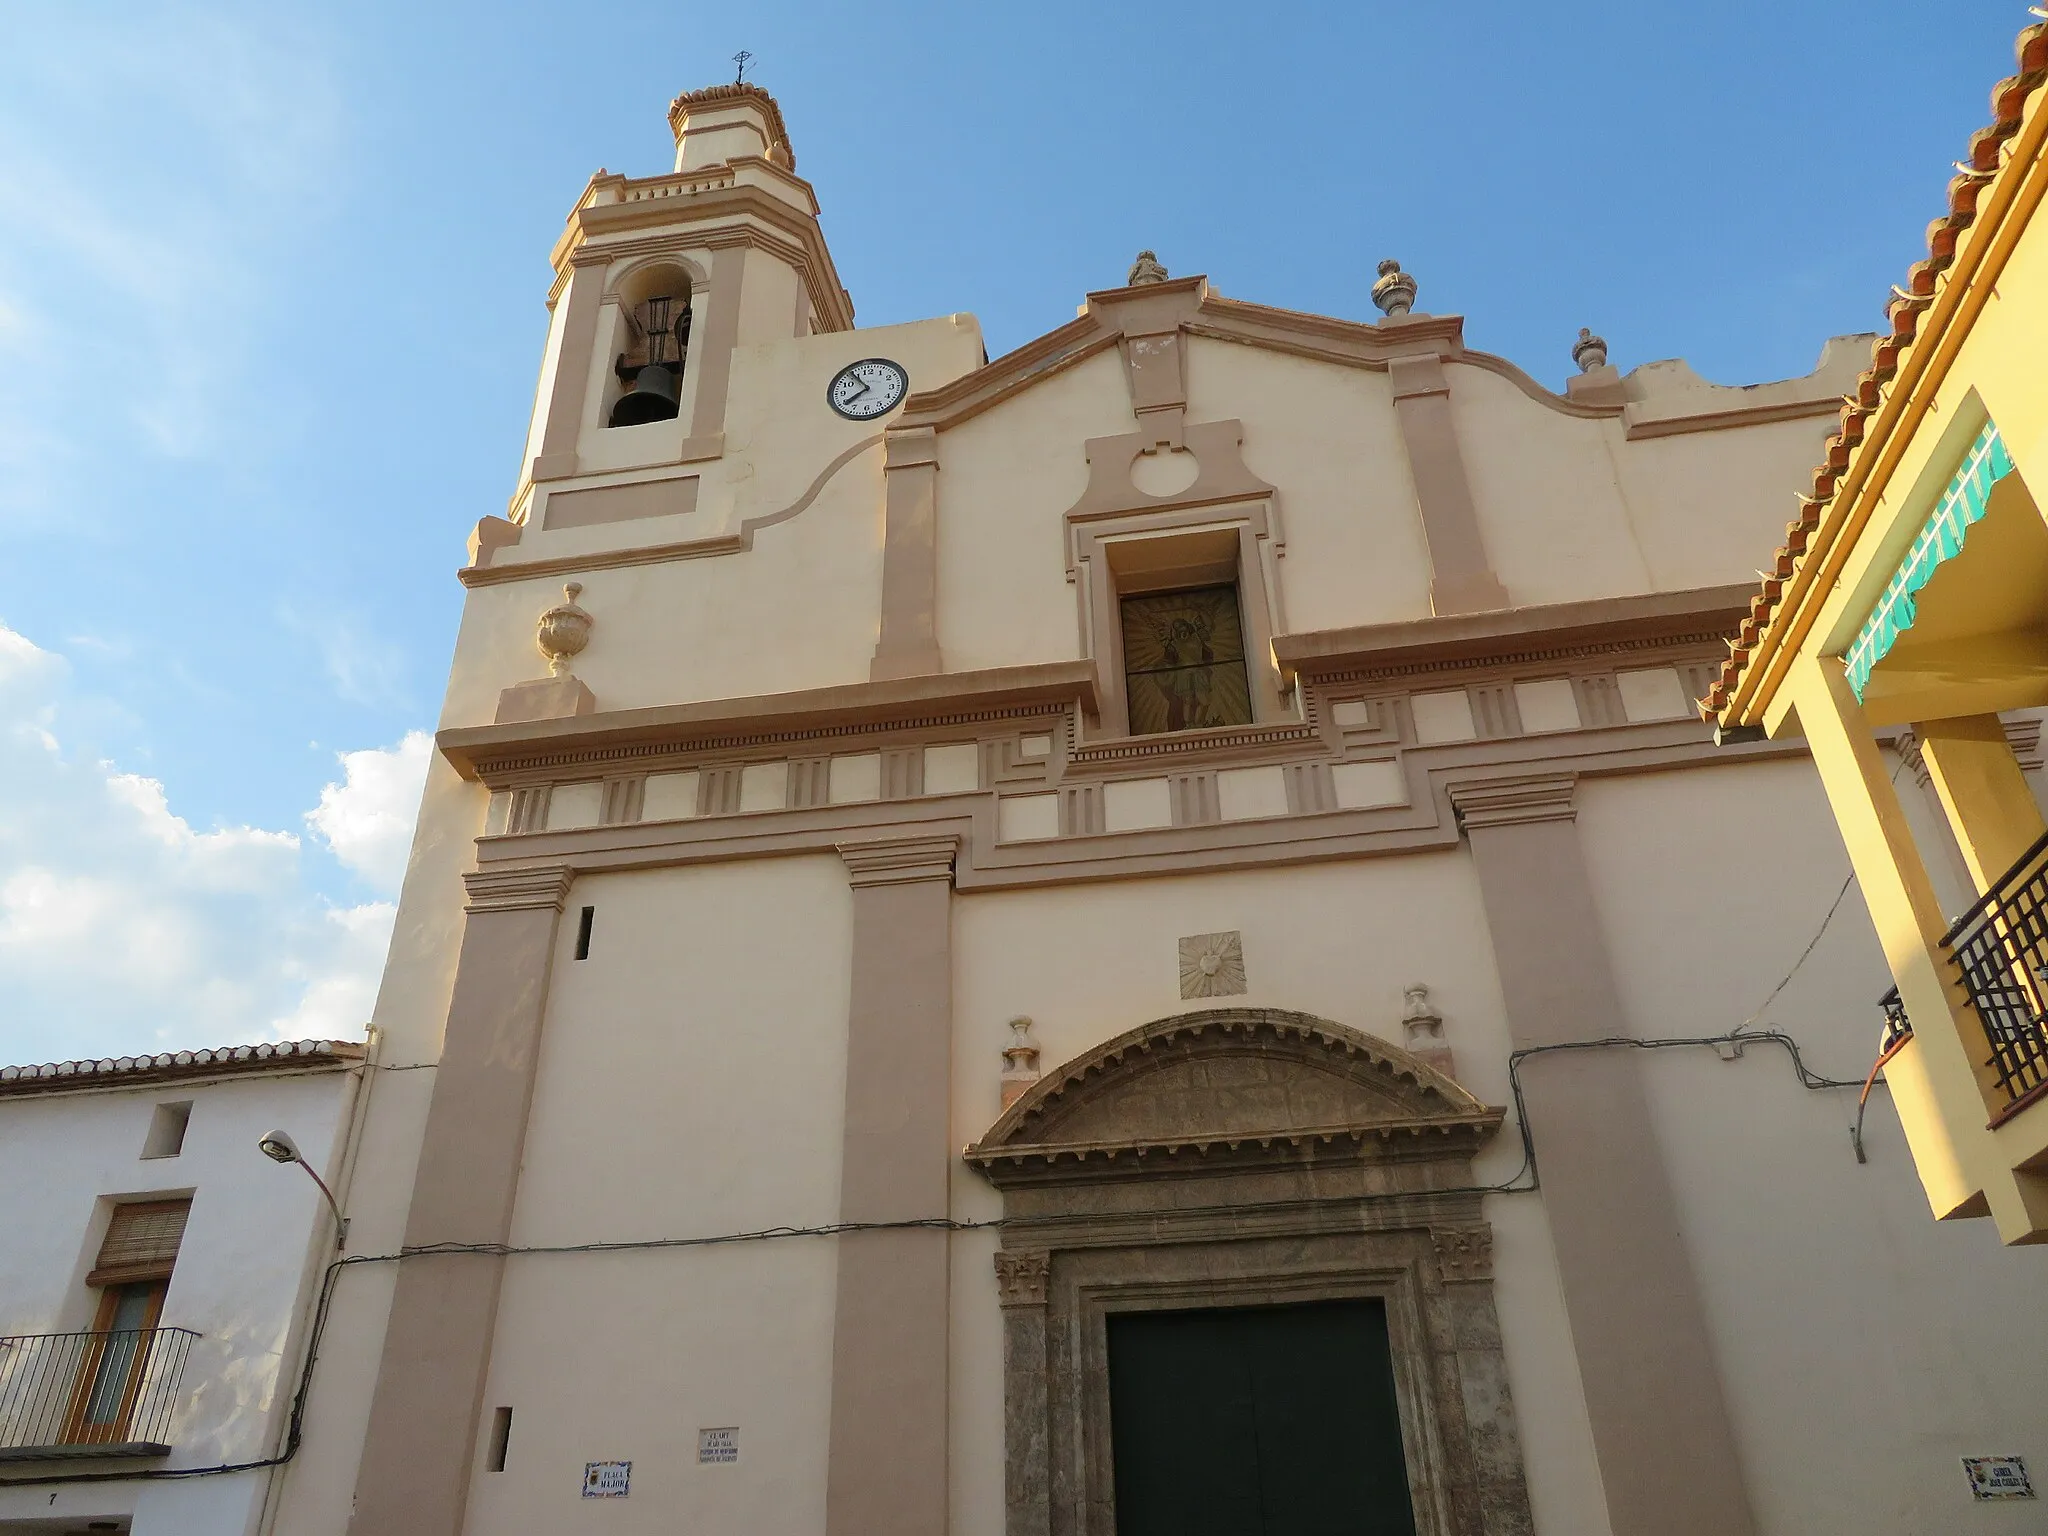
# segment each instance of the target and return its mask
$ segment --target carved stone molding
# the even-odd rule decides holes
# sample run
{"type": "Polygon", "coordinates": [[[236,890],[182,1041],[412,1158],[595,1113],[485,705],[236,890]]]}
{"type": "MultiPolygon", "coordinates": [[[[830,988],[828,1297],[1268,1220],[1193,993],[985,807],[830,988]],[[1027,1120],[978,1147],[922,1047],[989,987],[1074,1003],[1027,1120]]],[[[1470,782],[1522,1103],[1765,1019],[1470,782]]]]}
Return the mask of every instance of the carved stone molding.
{"type": "Polygon", "coordinates": [[[1214,1009],[1157,1021],[1125,1033],[1054,1070],[1014,1105],[966,1155],[1004,1195],[1004,1231],[994,1263],[1003,1330],[1006,1536],[1109,1536],[1115,1527],[1107,1347],[1110,1319],[1131,1312],[1341,1301],[1376,1301],[1384,1310],[1417,1536],[1509,1536],[1532,1528],[1490,1274],[1490,1241],[1469,1164],[1502,1115],[1398,1048],[1326,1019],[1275,1009],[1214,1009]]]}
{"type": "Polygon", "coordinates": [[[1234,931],[1185,936],[1178,943],[1180,993],[1183,999],[1244,994],[1248,989],[1241,933],[1234,931]]]}
{"type": "Polygon", "coordinates": [[[2042,734],[2042,720],[2037,716],[2003,720],[2004,734],[2023,771],[2036,771],[2044,766],[2044,758],[2041,740],[2042,734]]]}
{"type": "Polygon", "coordinates": [[[998,1250],[993,1257],[1001,1305],[1007,1308],[1021,1306],[1042,1307],[1046,1304],[1052,1254],[1047,1251],[1016,1251],[998,1250]]]}
{"type": "Polygon", "coordinates": [[[1271,502],[1277,490],[1246,467],[1242,455],[1243,424],[1235,419],[1181,425],[1180,440],[1196,460],[1196,478],[1179,492],[1154,496],[1134,484],[1131,468],[1140,455],[1158,450],[1156,425],[1142,431],[1086,440],[1084,447],[1090,478],[1082,496],[1066,514],[1069,523],[1146,512],[1209,506],[1227,502],[1271,502]]]}
{"type": "Polygon", "coordinates": [[[1467,1227],[1433,1226],[1431,1234],[1445,1283],[1488,1281],[1493,1278],[1493,1233],[1489,1225],[1467,1227]]]}
{"type": "Polygon", "coordinates": [[[1563,773],[1451,784],[1446,790],[1464,828],[1576,819],[1574,800],[1576,774],[1563,773]]]}
{"type": "Polygon", "coordinates": [[[1183,1168],[1322,1166],[1344,1161],[1408,1163],[1412,1152],[1430,1158],[1466,1158],[1497,1130],[1505,1111],[1490,1107],[1407,1051],[1343,1025],[1290,1010],[1224,1007],[1181,1013],[1115,1037],[1049,1073],[1011,1107],[964,1156],[1005,1190],[1094,1178],[1094,1170],[1143,1163],[1160,1174],[1183,1168]]]}
{"type": "Polygon", "coordinates": [[[956,834],[849,842],[838,845],[838,850],[847,867],[850,884],[855,887],[933,881],[950,881],[960,840],[956,834]]]}
{"type": "Polygon", "coordinates": [[[574,872],[565,866],[497,870],[479,870],[466,873],[463,877],[468,897],[465,910],[471,913],[553,909],[558,912],[563,909],[574,872]]]}

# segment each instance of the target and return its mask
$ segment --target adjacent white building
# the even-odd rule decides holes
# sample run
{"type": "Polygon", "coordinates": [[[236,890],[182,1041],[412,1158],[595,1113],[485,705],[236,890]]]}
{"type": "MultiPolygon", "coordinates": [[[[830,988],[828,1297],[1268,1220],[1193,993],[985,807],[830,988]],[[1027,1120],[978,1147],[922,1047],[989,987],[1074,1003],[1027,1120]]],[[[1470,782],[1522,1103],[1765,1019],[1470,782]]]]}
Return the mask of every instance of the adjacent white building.
{"type": "Polygon", "coordinates": [[[258,1141],[282,1130],[330,1186],[344,1176],[350,1113],[366,1067],[362,1044],[301,1041],[0,1069],[0,1532],[135,1532],[142,1536],[242,1536],[262,1530],[276,1467],[260,1465],[285,1454],[309,1316],[336,1242],[335,1219],[314,1180],[263,1155],[258,1141]]]}

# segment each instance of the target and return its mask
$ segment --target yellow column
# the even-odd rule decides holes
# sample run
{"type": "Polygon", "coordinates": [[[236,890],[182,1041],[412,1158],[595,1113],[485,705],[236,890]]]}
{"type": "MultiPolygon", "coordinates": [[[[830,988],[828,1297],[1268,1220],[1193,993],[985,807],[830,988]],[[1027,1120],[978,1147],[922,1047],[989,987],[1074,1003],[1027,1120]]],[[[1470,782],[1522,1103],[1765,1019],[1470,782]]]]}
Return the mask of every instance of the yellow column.
{"type": "Polygon", "coordinates": [[[1856,873],[1868,909],[1915,1030],[1915,1042],[1892,1061],[1886,1072],[1930,1204],[1938,1217],[1984,1213],[1984,1183],[1966,1164],[1963,1143],[1982,1134],[1989,1102],[1978,1063],[1988,1055],[1982,1032],[1938,943],[1947,926],[1874,737],[1837,658],[1802,657],[1790,678],[1800,722],[1856,873]]]}
{"type": "Polygon", "coordinates": [[[1996,715],[1979,715],[1916,723],[1913,727],[1932,781],[1979,894],[1987,890],[2042,836],[2045,822],[1996,715]]]}

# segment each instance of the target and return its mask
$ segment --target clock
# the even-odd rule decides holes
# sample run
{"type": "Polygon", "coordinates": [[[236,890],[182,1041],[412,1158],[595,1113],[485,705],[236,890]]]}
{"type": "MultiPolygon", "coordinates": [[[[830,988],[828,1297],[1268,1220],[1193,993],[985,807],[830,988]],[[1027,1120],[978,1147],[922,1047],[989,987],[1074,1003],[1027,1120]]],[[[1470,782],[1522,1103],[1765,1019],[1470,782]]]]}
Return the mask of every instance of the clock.
{"type": "Polygon", "coordinates": [[[848,420],[867,421],[880,417],[898,404],[907,392],[907,373],[900,364],[884,358],[870,358],[849,364],[833,377],[827,389],[827,400],[833,410],[848,420]]]}

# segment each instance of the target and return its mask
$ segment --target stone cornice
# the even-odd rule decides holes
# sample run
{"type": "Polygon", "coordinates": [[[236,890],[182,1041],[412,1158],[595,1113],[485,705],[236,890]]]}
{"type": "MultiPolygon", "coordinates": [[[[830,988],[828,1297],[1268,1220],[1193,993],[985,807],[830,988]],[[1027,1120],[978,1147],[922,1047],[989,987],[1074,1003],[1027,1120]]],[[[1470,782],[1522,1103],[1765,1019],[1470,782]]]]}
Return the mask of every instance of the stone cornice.
{"type": "Polygon", "coordinates": [[[956,834],[850,841],[837,846],[848,871],[849,884],[856,888],[872,886],[951,880],[960,840],[956,834]]]}
{"type": "Polygon", "coordinates": [[[1839,396],[1815,375],[1809,393],[1799,393],[1800,380],[1783,381],[1784,396],[1759,405],[1752,390],[1730,390],[1726,397],[1699,396],[1701,409],[1657,415],[1677,402],[1658,394],[1593,401],[1554,393],[1508,359],[1464,345],[1461,315],[1412,314],[1373,322],[1351,321],[1226,298],[1210,290],[1205,277],[1090,293],[1081,316],[941,388],[909,397],[900,421],[945,430],[1129,338],[1179,332],[1204,339],[1254,346],[1340,366],[1385,372],[1398,360],[1463,365],[1492,373],[1547,410],[1576,419],[1620,421],[1628,440],[1726,429],[1822,415],[1839,407],[1839,396]]]}
{"type": "MultiPolygon", "coordinates": [[[[843,843],[944,833],[963,839],[954,877],[958,890],[981,892],[1393,856],[1455,848],[1462,836],[1445,786],[1568,773],[1584,778],[1679,770],[1735,771],[1748,761],[1803,758],[1803,744],[1761,742],[1715,747],[1694,719],[1576,733],[1462,742],[1407,750],[1413,793],[1410,803],[1250,821],[1194,824],[1115,834],[1080,834],[1033,841],[1004,842],[996,825],[997,794],[988,789],[952,794],[482,837],[477,852],[483,867],[568,864],[583,874],[837,852],[843,843]]],[[[580,764],[567,777],[592,778],[591,768],[580,764]]]]}
{"type": "MultiPolygon", "coordinates": [[[[678,244],[711,245],[741,241],[758,242],[799,266],[821,331],[852,330],[854,313],[814,213],[806,212],[760,187],[737,181],[722,185],[711,184],[685,195],[612,202],[591,201],[600,184],[595,178],[550,255],[558,274],[568,269],[584,244],[606,236],[664,227],[678,227],[678,244]],[[773,240],[766,230],[748,230],[749,217],[788,238],[786,243],[773,240]],[[717,230],[691,229],[708,222],[725,226],[717,230]]],[[[622,178],[609,178],[602,184],[608,188],[613,180],[626,189],[637,184],[622,178]]],[[[808,185],[793,177],[789,179],[808,193],[808,185]]],[[[749,165],[768,166],[766,161],[749,161],[749,165]]]]}
{"type": "Polygon", "coordinates": [[[465,909],[469,913],[503,912],[529,910],[562,910],[574,872],[565,865],[506,869],[483,869],[467,872],[463,877],[468,897],[465,909]]]}
{"type": "Polygon", "coordinates": [[[1403,1162],[1469,1155],[1500,1127],[1505,1110],[1485,1105],[1460,1085],[1409,1053],[1347,1026],[1285,1009],[1218,1008],[1190,1012],[1140,1026],[1077,1057],[1048,1074],[1017,1100],[963,1156],[1001,1187],[1020,1179],[1128,1175],[1139,1168],[1154,1173],[1353,1159],[1403,1162]],[[1145,1085],[1151,1072],[1246,1055],[1262,1062],[1268,1083],[1284,1072],[1352,1082],[1360,1104],[1340,1121],[1307,1125],[1266,1123],[1220,1088],[1209,1102],[1179,1103],[1186,1120],[1169,1134],[1136,1128],[1157,1111],[1145,1085]],[[1076,1138],[1057,1134],[1073,1115],[1123,1121],[1128,1105],[1134,1118],[1129,1132],[1076,1138]]]}
{"type": "MultiPolygon", "coordinates": [[[[885,438],[880,432],[854,442],[823,467],[796,501],[774,512],[744,519],[737,531],[690,540],[494,564],[499,550],[518,547],[522,526],[501,524],[488,542],[481,536],[488,520],[479,523],[470,565],[457,571],[458,580],[470,587],[508,583],[582,572],[745,553],[752,548],[758,531],[791,521],[810,507],[828,482],[847,465],[885,438]]],[[[685,441],[683,462],[716,456],[723,450],[723,434],[685,441]]],[[[551,482],[551,493],[573,488],[570,481],[551,482]]],[[[644,482],[613,482],[575,489],[610,489],[614,485],[644,482]]],[[[687,479],[670,473],[648,479],[687,479]]]]}
{"type": "Polygon", "coordinates": [[[787,127],[777,100],[762,87],[742,81],[720,84],[682,93],[673,99],[668,110],[668,120],[678,144],[684,135],[686,123],[692,111],[708,112],[745,103],[758,107],[767,121],[770,143],[779,143],[789,154],[792,170],[795,163],[787,127]]]}
{"type": "Polygon", "coordinates": [[[1558,655],[1718,642],[1734,631],[1746,609],[1748,587],[1726,586],[1560,604],[1512,608],[1386,624],[1275,636],[1274,656],[1286,672],[1321,679],[1376,677],[1552,657],[1558,655]]]}
{"type": "Polygon", "coordinates": [[[629,762],[667,753],[838,736],[889,728],[900,729],[1060,710],[1077,704],[1091,714],[1095,708],[1094,671],[1090,663],[1075,661],[896,679],[717,701],[595,713],[566,719],[445,729],[436,736],[439,749],[465,778],[489,780],[500,773],[534,767],[629,762]]]}
{"type": "Polygon", "coordinates": [[[1127,771],[1152,765],[1174,769],[1218,759],[1234,760],[1254,753],[1263,761],[1280,754],[1313,752],[1322,748],[1322,733],[1308,722],[1285,721],[1275,723],[1193,730],[1162,735],[1105,739],[1077,745],[1069,749],[1066,760],[1068,773],[1098,769],[1104,771],[1127,771]]]}
{"type": "Polygon", "coordinates": [[[1576,774],[1558,773],[1522,777],[1451,783],[1445,790],[1466,830],[1473,828],[1575,819],[1576,774]]]}

